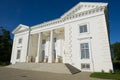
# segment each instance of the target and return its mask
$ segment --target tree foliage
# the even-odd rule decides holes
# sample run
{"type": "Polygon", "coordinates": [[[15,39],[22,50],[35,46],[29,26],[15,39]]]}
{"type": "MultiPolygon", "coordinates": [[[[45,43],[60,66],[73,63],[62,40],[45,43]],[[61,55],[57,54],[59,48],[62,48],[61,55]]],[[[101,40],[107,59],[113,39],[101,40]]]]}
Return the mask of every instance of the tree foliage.
{"type": "Polygon", "coordinates": [[[10,61],[11,52],[12,48],[12,39],[10,37],[10,32],[2,27],[0,27],[0,64],[5,63],[9,63],[10,61]]]}
{"type": "Polygon", "coordinates": [[[120,42],[117,42],[113,44],[112,43],[111,47],[113,51],[114,55],[113,59],[113,63],[114,71],[118,73],[120,73],[120,42]]]}
{"type": "Polygon", "coordinates": [[[120,42],[117,42],[113,44],[112,43],[111,47],[113,50],[114,56],[113,61],[116,62],[120,62],[120,42]]]}

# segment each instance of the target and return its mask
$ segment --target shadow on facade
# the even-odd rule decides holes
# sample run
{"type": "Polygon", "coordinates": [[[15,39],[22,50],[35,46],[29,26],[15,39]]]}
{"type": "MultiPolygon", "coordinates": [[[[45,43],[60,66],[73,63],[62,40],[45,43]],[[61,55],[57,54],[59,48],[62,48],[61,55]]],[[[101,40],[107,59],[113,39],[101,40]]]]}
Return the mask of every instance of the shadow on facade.
{"type": "Polygon", "coordinates": [[[75,74],[81,72],[80,70],[69,64],[65,64],[66,66],[72,74],[75,74]]]}

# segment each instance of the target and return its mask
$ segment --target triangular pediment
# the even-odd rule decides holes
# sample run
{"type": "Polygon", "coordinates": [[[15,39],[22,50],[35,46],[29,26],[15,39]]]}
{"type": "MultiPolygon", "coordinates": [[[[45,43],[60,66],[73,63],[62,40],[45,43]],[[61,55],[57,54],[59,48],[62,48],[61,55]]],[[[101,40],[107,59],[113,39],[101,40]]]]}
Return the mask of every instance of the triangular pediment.
{"type": "Polygon", "coordinates": [[[18,26],[16,29],[14,29],[12,33],[14,34],[20,32],[27,30],[29,30],[29,27],[25,25],[21,24],[19,25],[18,26]]]}
{"type": "Polygon", "coordinates": [[[67,12],[63,15],[60,17],[63,18],[69,16],[71,16],[75,14],[76,14],[89,10],[94,9],[99,7],[103,7],[107,6],[107,3],[93,2],[81,2],[79,3],[67,12]]]}

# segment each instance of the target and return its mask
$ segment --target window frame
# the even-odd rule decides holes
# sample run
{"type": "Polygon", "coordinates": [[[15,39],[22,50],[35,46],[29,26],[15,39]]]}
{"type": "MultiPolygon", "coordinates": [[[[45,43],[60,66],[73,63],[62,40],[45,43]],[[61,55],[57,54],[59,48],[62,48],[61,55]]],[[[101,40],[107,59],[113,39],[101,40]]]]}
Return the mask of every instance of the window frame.
{"type": "Polygon", "coordinates": [[[91,45],[87,42],[83,42],[85,43],[80,43],[80,54],[81,54],[80,58],[83,59],[90,59],[90,49],[89,45],[91,45]],[[87,47],[86,49],[86,45],[87,43],[87,47]],[[83,46],[82,47],[82,45],[83,45],[83,46]],[[83,53],[82,54],[82,52],[83,52],[83,53]],[[88,52],[88,53],[87,54],[87,52],[88,52]]]}
{"type": "Polygon", "coordinates": [[[81,63],[81,69],[90,70],[90,63],[81,63]],[[83,66],[84,66],[84,67],[83,68],[83,66]]]}
{"type": "Polygon", "coordinates": [[[57,38],[54,38],[54,42],[56,42],[57,38]]]}
{"type": "Polygon", "coordinates": [[[89,29],[90,24],[88,22],[84,23],[78,24],[79,27],[78,28],[79,35],[86,34],[88,33],[89,35],[90,31],[90,27],[89,29]],[[87,25],[87,32],[84,32],[80,33],[80,26],[84,26],[82,25],[87,25]]]}
{"type": "Polygon", "coordinates": [[[17,50],[17,54],[16,59],[20,59],[21,54],[21,50],[17,50]],[[18,56],[18,54],[19,54],[19,55],[18,56]]]}
{"type": "Polygon", "coordinates": [[[46,39],[43,39],[42,42],[43,46],[46,42],[46,39]]]}
{"type": "Polygon", "coordinates": [[[88,29],[87,24],[83,24],[85,25],[80,25],[79,28],[79,32],[82,33],[87,33],[88,31],[88,29]]]}
{"type": "Polygon", "coordinates": [[[18,43],[21,44],[22,44],[23,39],[21,38],[19,38],[18,43]]]}

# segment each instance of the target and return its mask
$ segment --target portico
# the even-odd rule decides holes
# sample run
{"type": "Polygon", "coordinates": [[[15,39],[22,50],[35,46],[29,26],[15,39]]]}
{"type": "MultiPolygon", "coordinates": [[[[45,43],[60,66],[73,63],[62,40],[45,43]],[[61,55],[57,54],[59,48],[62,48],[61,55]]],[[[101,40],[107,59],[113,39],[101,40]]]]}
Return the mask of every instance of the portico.
{"type": "Polygon", "coordinates": [[[46,63],[58,63],[62,62],[63,58],[62,60],[63,57],[64,49],[63,45],[64,47],[64,28],[61,28],[57,29],[53,29],[48,31],[40,32],[36,34],[31,34],[30,39],[29,51],[27,63],[28,62],[43,63],[43,62],[46,63]]]}

